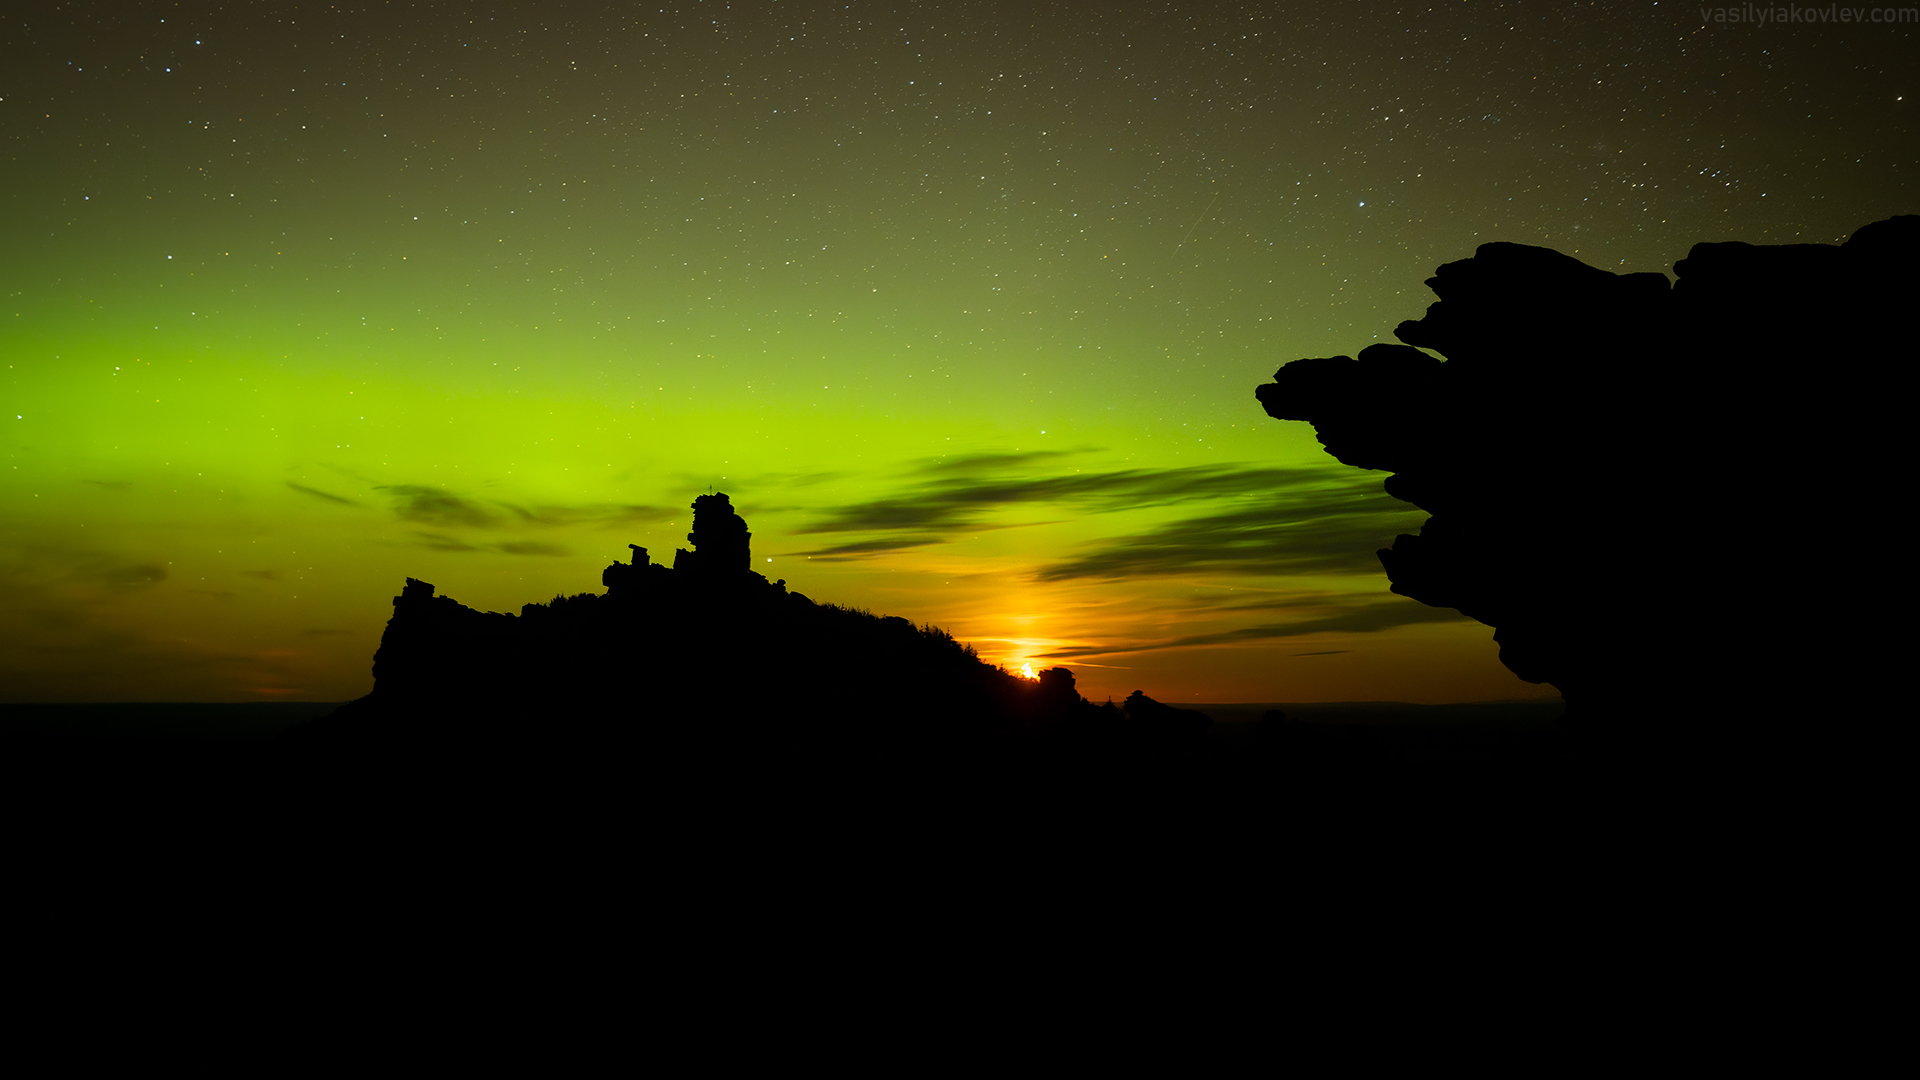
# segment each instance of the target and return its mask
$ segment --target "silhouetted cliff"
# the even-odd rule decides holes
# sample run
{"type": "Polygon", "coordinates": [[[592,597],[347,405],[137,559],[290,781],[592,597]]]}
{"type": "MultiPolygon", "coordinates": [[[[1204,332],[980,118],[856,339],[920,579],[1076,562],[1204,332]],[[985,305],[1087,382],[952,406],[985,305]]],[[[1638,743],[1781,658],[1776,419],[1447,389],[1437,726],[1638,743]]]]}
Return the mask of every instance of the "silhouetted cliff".
{"type": "Polygon", "coordinates": [[[1857,667],[1885,659],[1858,622],[1872,578],[1855,570],[1882,541],[1874,488],[1896,452],[1896,371],[1916,353],[1903,319],[1920,280],[1920,216],[1869,224],[1843,245],[1698,244],[1676,267],[1677,285],[1654,273],[1615,275],[1549,249],[1492,242],[1427,281],[1440,300],[1395,331],[1402,344],[1372,344],[1358,355],[1289,362],[1255,393],[1271,417],[1312,422],[1326,451],[1349,465],[1392,472],[1385,490],[1432,513],[1418,535],[1403,535],[1379,555],[1397,592],[1493,625],[1502,661],[1523,678],[1559,687],[1576,721],[1668,719],[1702,730],[1767,727],[1779,732],[1806,721],[1822,697],[1844,697],[1857,667]]]}

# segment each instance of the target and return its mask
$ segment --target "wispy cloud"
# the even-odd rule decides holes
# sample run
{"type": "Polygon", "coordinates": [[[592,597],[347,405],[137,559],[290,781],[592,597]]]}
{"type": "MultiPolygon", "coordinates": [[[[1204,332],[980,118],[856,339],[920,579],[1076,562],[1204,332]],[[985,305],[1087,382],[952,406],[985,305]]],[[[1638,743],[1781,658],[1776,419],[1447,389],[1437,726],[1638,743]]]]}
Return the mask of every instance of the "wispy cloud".
{"type": "Polygon", "coordinates": [[[559,545],[529,541],[512,541],[496,543],[471,543],[460,538],[442,533],[419,532],[415,534],[420,544],[433,550],[451,552],[495,553],[522,556],[561,557],[571,555],[571,550],[559,545]]]}
{"type": "Polygon", "coordinates": [[[1380,569],[1375,550],[1390,543],[1394,534],[1408,525],[1408,507],[1377,490],[1377,480],[1365,480],[1339,487],[1275,492],[1275,499],[1160,525],[1142,533],[1095,542],[1085,554],[1043,567],[1035,576],[1044,582],[1081,578],[1110,579],[1200,573],[1309,574],[1370,572],[1380,569]]]}
{"type": "Polygon", "coordinates": [[[395,511],[401,519],[444,527],[492,527],[499,519],[481,504],[438,488],[419,485],[382,485],[378,489],[395,499],[395,511]]]}
{"type": "Polygon", "coordinates": [[[575,507],[561,506],[544,506],[529,508],[505,503],[499,505],[515,516],[519,525],[556,527],[586,525],[648,524],[671,520],[688,511],[656,506],[631,504],[589,504],[575,507]]]}
{"type": "MultiPolygon", "coordinates": [[[[1074,646],[1047,653],[1047,659],[1064,660],[1088,656],[1107,656],[1161,650],[1303,637],[1323,633],[1372,633],[1401,626],[1471,620],[1452,609],[1429,607],[1410,600],[1357,601],[1345,610],[1290,622],[1244,627],[1216,632],[1186,635],[1162,640],[1139,641],[1109,646],[1074,646]]],[[[1331,655],[1347,649],[1293,654],[1298,656],[1331,655]]]]}
{"type": "Polygon", "coordinates": [[[1368,605],[1334,615],[1291,623],[1245,627],[1219,633],[1195,635],[1175,639],[1160,646],[1170,648],[1296,637],[1329,632],[1370,633],[1401,626],[1442,622],[1472,621],[1454,609],[1429,607],[1412,601],[1392,601],[1368,605]]]}
{"type": "Polygon", "coordinates": [[[945,473],[975,474],[988,471],[1030,466],[1044,462],[1063,461],[1075,456],[1079,452],[1060,450],[997,452],[951,455],[925,461],[920,464],[919,471],[933,475],[945,473]]]}
{"type": "Polygon", "coordinates": [[[840,561],[861,558],[876,554],[921,547],[940,542],[942,538],[935,536],[894,538],[854,542],[822,548],[793,552],[790,557],[802,556],[825,561],[840,561]]]}
{"type": "Polygon", "coordinates": [[[433,550],[456,552],[476,552],[486,550],[455,537],[444,534],[420,532],[415,534],[422,545],[433,550]]]}
{"type": "Polygon", "coordinates": [[[826,517],[796,531],[806,533],[955,529],[970,526],[986,513],[1007,506],[1064,502],[1090,512],[1111,512],[1210,499],[1273,493],[1347,482],[1352,470],[1326,468],[1259,468],[1229,465],[1065,473],[1053,476],[1010,478],[978,475],[986,471],[1064,458],[1065,454],[1051,454],[977,455],[960,460],[927,462],[920,471],[921,482],[884,498],[833,509],[826,517]]]}
{"type": "Polygon", "coordinates": [[[167,566],[157,561],[135,562],[98,562],[82,571],[81,576],[101,581],[117,589],[144,588],[166,580],[170,574],[167,566]]]}
{"type": "MultiPolygon", "coordinates": [[[[671,520],[685,511],[644,504],[594,503],[573,506],[546,505],[526,506],[500,501],[474,499],[433,485],[397,484],[374,487],[393,500],[393,510],[401,519],[441,528],[499,528],[601,526],[654,523],[671,520]]],[[[290,483],[297,491],[356,506],[354,501],[290,483]]]]}
{"type": "Polygon", "coordinates": [[[1380,476],[1327,465],[1288,468],[1221,465],[1096,471],[1061,471],[1076,454],[1045,451],[1009,454],[979,454],[921,462],[888,496],[830,510],[795,532],[802,534],[859,533],[866,537],[801,553],[817,558],[854,559],[941,543],[988,527],[991,513],[1016,506],[1064,505],[1077,515],[1105,514],[1190,503],[1216,502],[1218,509],[1146,530],[1092,542],[1078,554],[1047,564],[1036,573],[1037,580],[1112,579],[1203,573],[1261,574],[1364,573],[1379,569],[1373,552],[1410,526],[1418,512],[1382,492],[1380,476]],[[1043,467],[1052,475],[1015,475],[1043,467]]]}
{"type": "Polygon", "coordinates": [[[287,487],[297,492],[313,497],[338,504],[350,506],[360,506],[359,501],[287,480],[287,487]]]}
{"type": "Polygon", "coordinates": [[[570,550],[559,545],[534,542],[508,542],[496,545],[494,549],[506,554],[535,556],[562,557],[571,554],[570,550]]]}

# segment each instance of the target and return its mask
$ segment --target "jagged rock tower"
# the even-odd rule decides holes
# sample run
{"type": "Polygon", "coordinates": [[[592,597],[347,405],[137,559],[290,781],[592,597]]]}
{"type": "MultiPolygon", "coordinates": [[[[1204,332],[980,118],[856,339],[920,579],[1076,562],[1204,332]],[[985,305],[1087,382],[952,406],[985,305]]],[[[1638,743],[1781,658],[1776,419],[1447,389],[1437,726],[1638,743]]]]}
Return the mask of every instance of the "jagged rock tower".
{"type": "Polygon", "coordinates": [[[704,577],[734,576],[751,572],[750,532],[744,519],[734,510],[725,492],[698,496],[691,505],[694,512],[693,527],[687,537],[696,550],[677,549],[673,566],[676,571],[685,570],[704,577]]]}

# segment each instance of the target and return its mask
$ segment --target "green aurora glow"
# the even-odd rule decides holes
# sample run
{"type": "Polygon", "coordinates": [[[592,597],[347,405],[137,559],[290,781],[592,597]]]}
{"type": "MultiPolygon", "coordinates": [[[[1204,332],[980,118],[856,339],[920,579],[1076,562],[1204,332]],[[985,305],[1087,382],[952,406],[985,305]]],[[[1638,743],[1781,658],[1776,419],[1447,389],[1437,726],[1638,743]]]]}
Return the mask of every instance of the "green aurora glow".
{"type": "Polygon", "coordinates": [[[1379,492],[1380,476],[1333,465],[1305,426],[1267,420],[1251,393],[1288,359],[1353,352],[1425,309],[1430,271],[1493,238],[1556,246],[1608,270],[1665,270],[1699,239],[1836,242],[1858,225],[1911,209],[1913,28],[1698,27],[1693,9],[1539,14],[1301,6],[847,6],[686,4],[649,8],[343,9],[296,5],[228,13],[84,6],[25,18],[5,48],[4,470],[0,470],[0,700],[343,700],[363,694],[390,596],[412,575],[473,606],[499,610],[591,587],[631,541],[670,561],[697,492],[726,490],[753,528],[756,569],[811,596],[942,625],[998,663],[1069,664],[1094,701],[1140,689],[1167,700],[1470,700],[1542,695],[1499,666],[1488,628],[1389,594],[1372,551],[1425,517],[1379,492]]]}

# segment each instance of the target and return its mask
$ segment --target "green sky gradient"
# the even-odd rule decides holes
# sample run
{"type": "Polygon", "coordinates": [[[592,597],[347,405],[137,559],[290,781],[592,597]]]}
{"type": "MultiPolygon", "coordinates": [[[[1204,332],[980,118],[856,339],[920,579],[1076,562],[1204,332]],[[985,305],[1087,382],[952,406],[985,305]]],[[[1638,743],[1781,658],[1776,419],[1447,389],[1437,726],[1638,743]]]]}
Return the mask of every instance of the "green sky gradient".
{"type": "Polygon", "coordinates": [[[1372,551],[1424,517],[1324,455],[1305,426],[1267,420],[1251,393],[1288,359],[1354,352],[1425,309],[1431,269],[1495,238],[1556,246],[1609,270],[1665,270],[1699,240],[1837,241],[1861,224],[1911,209],[1913,28],[1700,27],[1695,10],[1361,9],[1337,5],[686,5],[208,10],[80,6],[9,31],[0,118],[6,138],[0,451],[0,700],[348,700],[371,688],[370,655],[404,576],[494,611],[590,588],[631,541],[669,561],[697,492],[728,491],[754,531],[755,568],[811,596],[943,625],[997,663],[1069,664],[1094,700],[1142,689],[1167,700],[1467,700],[1542,695],[1499,666],[1488,628],[1389,594],[1372,551]]]}

